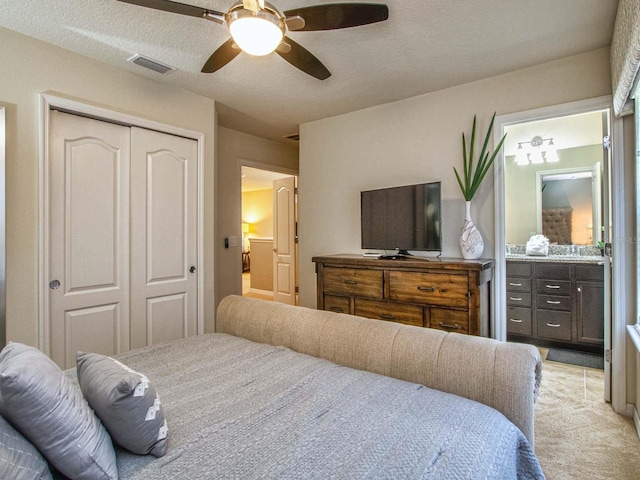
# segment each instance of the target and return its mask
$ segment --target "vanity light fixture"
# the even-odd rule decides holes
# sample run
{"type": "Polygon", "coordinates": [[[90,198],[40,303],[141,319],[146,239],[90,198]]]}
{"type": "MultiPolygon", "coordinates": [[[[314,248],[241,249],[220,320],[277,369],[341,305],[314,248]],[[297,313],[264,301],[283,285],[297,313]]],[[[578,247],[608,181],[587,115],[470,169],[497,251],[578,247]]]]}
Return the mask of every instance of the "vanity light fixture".
{"type": "Polygon", "coordinates": [[[522,166],[530,164],[553,163],[558,162],[559,158],[552,138],[543,138],[539,136],[534,136],[531,141],[518,142],[518,147],[515,158],[516,164],[522,166]]]}

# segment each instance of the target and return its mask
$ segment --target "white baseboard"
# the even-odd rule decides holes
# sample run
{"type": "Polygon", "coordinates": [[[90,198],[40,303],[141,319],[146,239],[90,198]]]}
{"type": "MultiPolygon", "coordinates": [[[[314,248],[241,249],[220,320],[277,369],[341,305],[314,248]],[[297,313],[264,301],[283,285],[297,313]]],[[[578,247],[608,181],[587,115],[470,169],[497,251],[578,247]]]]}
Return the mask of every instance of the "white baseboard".
{"type": "Polygon", "coordinates": [[[273,296],[273,291],[268,291],[254,288],[250,288],[249,291],[251,293],[269,296],[273,296]]]}

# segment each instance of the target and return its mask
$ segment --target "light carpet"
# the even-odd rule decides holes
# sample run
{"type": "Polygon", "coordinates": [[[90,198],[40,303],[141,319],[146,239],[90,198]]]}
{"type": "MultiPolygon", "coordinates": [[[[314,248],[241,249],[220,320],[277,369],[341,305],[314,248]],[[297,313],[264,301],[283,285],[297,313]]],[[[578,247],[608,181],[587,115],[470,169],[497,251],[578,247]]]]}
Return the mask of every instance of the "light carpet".
{"type": "Polygon", "coordinates": [[[604,376],[603,371],[548,361],[544,361],[543,378],[535,412],[535,452],[548,480],[569,479],[591,480],[612,479],[620,480],[640,478],[640,444],[632,419],[615,414],[610,405],[604,402],[604,376]]]}

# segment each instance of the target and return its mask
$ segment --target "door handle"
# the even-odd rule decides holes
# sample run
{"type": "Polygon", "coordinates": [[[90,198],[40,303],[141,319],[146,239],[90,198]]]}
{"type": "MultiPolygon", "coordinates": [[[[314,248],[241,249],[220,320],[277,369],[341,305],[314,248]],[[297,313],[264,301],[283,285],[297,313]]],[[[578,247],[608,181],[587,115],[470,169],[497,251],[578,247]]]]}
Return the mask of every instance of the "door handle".
{"type": "Polygon", "coordinates": [[[57,279],[53,279],[55,280],[50,281],[49,286],[50,289],[55,290],[59,288],[61,284],[60,283],[57,279]]]}
{"type": "Polygon", "coordinates": [[[549,300],[545,301],[549,304],[557,305],[562,303],[559,301],[554,301],[549,300]]]}
{"type": "Polygon", "coordinates": [[[560,289],[560,286],[556,285],[546,285],[546,288],[553,289],[560,289]]]}
{"type": "Polygon", "coordinates": [[[189,270],[192,274],[196,272],[196,268],[195,266],[191,266],[189,270]]]}
{"type": "Polygon", "coordinates": [[[417,289],[422,292],[435,292],[436,288],[432,286],[418,286],[417,289]]]}

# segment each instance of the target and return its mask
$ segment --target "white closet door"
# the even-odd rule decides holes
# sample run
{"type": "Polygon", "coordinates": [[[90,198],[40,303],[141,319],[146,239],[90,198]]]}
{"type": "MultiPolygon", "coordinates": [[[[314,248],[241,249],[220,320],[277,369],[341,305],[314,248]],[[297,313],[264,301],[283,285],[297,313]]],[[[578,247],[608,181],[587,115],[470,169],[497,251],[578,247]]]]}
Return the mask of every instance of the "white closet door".
{"type": "Polygon", "coordinates": [[[51,112],[50,121],[49,184],[48,206],[49,210],[49,293],[50,350],[52,359],[63,368],[75,366],[75,352],[81,350],[113,355],[129,349],[129,207],[130,135],[129,128],[63,113],[51,112]]]}
{"type": "Polygon", "coordinates": [[[136,348],[197,334],[197,274],[195,270],[197,257],[197,141],[132,127],[131,200],[131,347],[136,348]]]}

